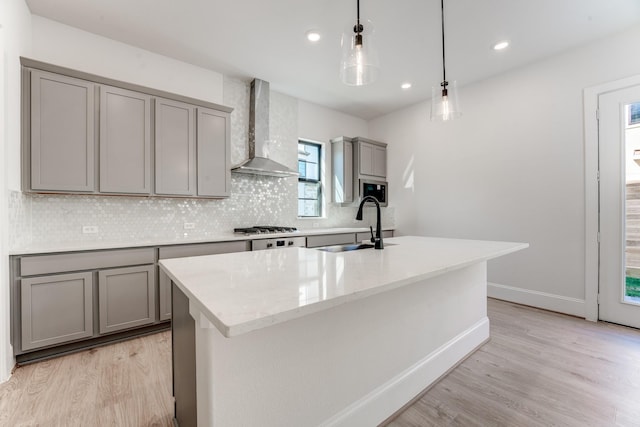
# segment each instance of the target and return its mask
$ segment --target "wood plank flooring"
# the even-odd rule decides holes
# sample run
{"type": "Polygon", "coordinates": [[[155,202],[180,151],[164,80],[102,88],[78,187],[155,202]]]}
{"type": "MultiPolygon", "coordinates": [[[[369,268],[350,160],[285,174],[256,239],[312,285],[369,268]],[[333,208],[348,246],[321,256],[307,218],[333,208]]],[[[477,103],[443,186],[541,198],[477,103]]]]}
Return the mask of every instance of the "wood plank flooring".
{"type": "Polygon", "coordinates": [[[171,336],[168,331],[24,366],[17,369],[9,381],[0,385],[0,427],[34,426],[75,426],[82,427],[105,426],[172,426],[173,405],[171,377],[171,336]]]}
{"type": "Polygon", "coordinates": [[[597,323],[532,308],[490,299],[491,340],[461,364],[388,425],[392,427],[460,426],[640,426],[640,331],[606,323],[597,323]]]}
{"type": "MultiPolygon", "coordinates": [[[[394,427],[463,426],[640,426],[640,331],[604,323],[594,323],[571,317],[489,299],[492,339],[387,425],[394,427]]],[[[0,426],[171,426],[173,404],[171,396],[170,332],[156,334],[19,368],[8,382],[0,385],[0,426]]]]}

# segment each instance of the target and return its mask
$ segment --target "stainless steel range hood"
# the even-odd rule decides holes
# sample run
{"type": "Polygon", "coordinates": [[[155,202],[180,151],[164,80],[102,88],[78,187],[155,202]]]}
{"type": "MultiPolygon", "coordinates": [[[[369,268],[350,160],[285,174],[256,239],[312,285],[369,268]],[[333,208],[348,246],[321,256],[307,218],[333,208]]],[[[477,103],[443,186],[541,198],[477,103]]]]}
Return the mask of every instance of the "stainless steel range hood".
{"type": "Polygon", "coordinates": [[[248,142],[249,150],[249,159],[233,167],[231,171],[235,173],[240,173],[266,176],[283,177],[299,176],[298,172],[268,158],[269,130],[269,99],[270,91],[268,82],[259,79],[255,79],[251,82],[250,99],[249,138],[248,142]]]}

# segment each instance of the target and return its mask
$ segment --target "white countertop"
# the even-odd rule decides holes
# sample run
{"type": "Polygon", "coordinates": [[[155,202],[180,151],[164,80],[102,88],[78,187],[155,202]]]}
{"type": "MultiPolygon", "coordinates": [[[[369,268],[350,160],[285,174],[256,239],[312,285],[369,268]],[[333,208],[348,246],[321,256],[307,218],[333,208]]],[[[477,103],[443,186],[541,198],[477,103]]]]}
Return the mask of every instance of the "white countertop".
{"type": "Polygon", "coordinates": [[[348,252],[334,253],[305,248],[289,248],[164,260],[160,261],[161,267],[206,317],[227,337],[235,336],[389,290],[527,248],[528,243],[481,241],[407,236],[385,239],[385,250],[366,249],[348,252]]]}
{"type": "MultiPolygon", "coordinates": [[[[210,243],[230,241],[240,241],[288,237],[346,233],[369,232],[369,228],[348,228],[319,228],[301,229],[292,233],[277,233],[248,235],[229,232],[209,235],[199,235],[187,232],[187,236],[130,240],[118,240],[94,239],[83,241],[39,243],[27,246],[11,249],[8,255],[26,255],[96,250],[141,247],[174,245],[200,243],[210,243]]],[[[383,227],[383,230],[393,230],[393,227],[383,227]]]]}

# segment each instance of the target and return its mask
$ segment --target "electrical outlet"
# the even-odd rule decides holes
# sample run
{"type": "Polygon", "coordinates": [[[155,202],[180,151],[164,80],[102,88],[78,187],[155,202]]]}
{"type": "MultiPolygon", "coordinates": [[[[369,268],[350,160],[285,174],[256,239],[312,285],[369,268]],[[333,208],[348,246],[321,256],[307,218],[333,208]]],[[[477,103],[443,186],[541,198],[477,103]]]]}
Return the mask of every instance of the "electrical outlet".
{"type": "Polygon", "coordinates": [[[195,223],[193,223],[185,222],[183,226],[185,230],[195,229],[195,223]]]}
{"type": "Polygon", "coordinates": [[[82,229],[82,233],[85,234],[93,234],[98,233],[98,227],[96,226],[83,226],[82,229]]]}

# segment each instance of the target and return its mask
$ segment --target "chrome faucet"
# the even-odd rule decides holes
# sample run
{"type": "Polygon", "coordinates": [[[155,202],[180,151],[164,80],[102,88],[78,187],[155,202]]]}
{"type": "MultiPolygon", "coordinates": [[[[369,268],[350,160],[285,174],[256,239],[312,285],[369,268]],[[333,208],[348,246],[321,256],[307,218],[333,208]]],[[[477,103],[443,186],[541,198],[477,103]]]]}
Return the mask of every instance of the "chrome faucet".
{"type": "Polygon", "coordinates": [[[377,213],[376,234],[374,239],[373,237],[374,245],[375,249],[384,249],[381,227],[381,214],[380,205],[378,201],[375,197],[369,195],[364,197],[360,203],[357,214],[355,219],[361,221],[363,218],[363,206],[367,201],[371,201],[375,203],[377,209],[377,213]]]}

